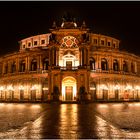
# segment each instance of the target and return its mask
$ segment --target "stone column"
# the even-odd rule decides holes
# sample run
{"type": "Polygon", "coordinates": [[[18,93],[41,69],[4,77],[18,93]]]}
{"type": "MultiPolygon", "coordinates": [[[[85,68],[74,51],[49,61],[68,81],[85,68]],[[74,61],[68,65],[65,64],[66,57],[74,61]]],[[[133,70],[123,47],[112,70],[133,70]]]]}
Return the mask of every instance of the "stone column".
{"type": "Polygon", "coordinates": [[[81,52],[81,48],[79,48],[79,65],[82,65],[82,61],[81,52]]]}
{"type": "Polygon", "coordinates": [[[87,50],[88,49],[84,48],[84,65],[87,65],[86,61],[87,63],[87,50]]]}
{"type": "Polygon", "coordinates": [[[82,48],[82,67],[84,64],[84,48],[82,48]]]}
{"type": "Polygon", "coordinates": [[[135,69],[136,74],[137,72],[137,62],[133,63],[136,65],[134,65],[135,69]]]}
{"type": "Polygon", "coordinates": [[[86,49],[86,64],[88,67],[88,49],[86,49]]]}
{"type": "Polygon", "coordinates": [[[2,63],[2,74],[6,73],[5,72],[5,63],[2,63]]]}
{"type": "Polygon", "coordinates": [[[51,66],[52,65],[51,61],[52,61],[51,57],[51,53],[52,49],[50,47],[49,49],[49,65],[51,66]]]}
{"type": "Polygon", "coordinates": [[[131,67],[132,59],[131,61],[127,61],[128,67],[128,72],[131,72],[131,67]]]}
{"type": "Polygon", "coordinates": [[[102,70],[101,69],[101,58],[102,57],[98,56],[98,69],[102,70]]]}
{"type": "Polygon", "coordinates": [[[108,66],[108,70],[113,70],[113,60],[112,56],[109,56],[108,66]]]}
{"type": "Polygon", "coordinates": [[[90,63],[89,64],[90,57],[90,49],[88,45],[87,54],[87,64],[89,67],[90,63]]]}
{"type": "Polygon", "coordinates": [[[27,62],[28,66],[27,70],[30,71],[30,58],[31,57],[27,56],[28,60],[28,64],[27,62]]]}
{"type": "Polygon", "coordinates": [[[40,68],[40,56],[39,56],[35,59],[37,59],[37,70],[41,69],[40,68]]]}
{"type": "Polygon", "coordinates": [[[50,58],[51,56],[50,61],[51,59],[51,65],[54,65],[54,50],[55,49],[51,48],[51,53],[50,58]]]}
{"type": "Polygon", "coordinates": [[[111,56],[110,62],[111,60],[110,65],[110,69],[113,70],[113,67],[114,57],[111,56]]]}
{"type": "Polygon", "coordinates": [[[55,57],[56,61],[55,59],[56,63],[55,65],[57,66],[58,64],[58,51],[56,47],[56,54],[55,52],[56,58],[55,57]]]}
{"type": "Polygon", "coordinates": [[[122,62],[122,58],[120,58],[118,62],[119,64],[119,70],[122,71],[122,64],[123,66],[122,62]]]}
{"type": "Polygon", "coordinates": [[[20,62],[18,57],[17,59],[16,57],[16,72],[19,72],[19,62],[20,62]]]}
{"type": "Polygon", "coordinates": [[[90,74],[87,70],[87,91],[89,94],[90,88],[90,74]]]}
{"type": "Polygon", "coordinates": [[[26,56],[25,61],[25,71],[28,71],[28,56],[26,56]]]}
{"type": "Polygon", "coordinates": [[[11,62],[8,61],[8,73],[12,72],[11,71],[11,62]]]}
{"type": "Polygon", "coordinates": [[[42,60],[42,55],[40,55],[39,58],[40,67],[39,67],[41,71],[43,69],[42,60]]]}
{"type": "Polygon", "coordinates": [[[54,60],[54,66],[56,66],[56,58],[57,60],[56,53],[56,48],[54,48],[54,54],[53,52],[54,58],[53,56],[54,60]]]}
{"type": "Polygon", "coordinates": [[[99,69],[98,68],[98,55],[96,53],[95,65],[95,70],[99,69]]]}
{"type": "Polygon", "coordinates": [[[56,52],[56,65],[59,66],[59,49],[57,47],[56,52]]]}

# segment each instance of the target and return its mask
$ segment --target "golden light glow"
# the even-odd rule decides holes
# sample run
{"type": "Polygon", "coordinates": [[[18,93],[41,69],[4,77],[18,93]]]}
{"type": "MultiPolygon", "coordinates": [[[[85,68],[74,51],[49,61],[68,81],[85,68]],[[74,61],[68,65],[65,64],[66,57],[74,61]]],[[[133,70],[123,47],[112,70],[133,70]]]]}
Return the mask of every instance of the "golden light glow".
{"type": "Polygon", "coordinates": [[[90,90],[95,90],[97,88],[93,87],[90,87],[90,90]]]}
{"type": "Polygon", "coordinates": [[[0,88],[0,91],[3,91],[4,89],[4,87],[2,85],[0,88]]]}
{"type": "Polygon", "coordinates": [[[19,86],[19,90],[24,90],[24,88],[21,84],[21,86],[19,86]]]}
{"type": "Polygon", "coordinates": [[[33,85],[31,88],[31,90],[35,90],[39,88],[38,87],[37,85],[33,85]]]}
{"type": "Polygon", "coordinates": [[[132,86],[128,85],[126,88],[126,90],[131,90],[132,88],[132,86]]]}
{"type": "Polygon", "coordinates": [[[48,88],[46,87],[44,87],[43,90],[48,90],[48,88]]]}
{"type": "Polygon", "coordinates": [[[103,89],[108,90],[108,87],[106,85],[102,85],[101,84],[100,89],[103,89]]]}
{"type": "Polygon", "coordinates": [[[0,103],[0,107],[4,106],[5,104],[4,103],[0,103]]]}
{"type": "Polygon", "coordinates": [[[101,104],[97,106],[100,108],[107,108],[109,106],[105,104],[101,104]]]}
{"type": "Polygon", "coordinates": [[[140,89],[140,86],[136,86],[135,89],[138,90],[140,89]]]}
{"type": "Polygon", "coordinates": [[[9,90],[14,90],[12,86],[13,85],[11,85],[6,88],[9,90]]]}
{"type": "Polygon", "coordinates": [[[120,86],[116,85],[115,87],[114,85],[114,89],[120,89],[120,86]]]}
{"type": "Polygon", "coordinates": [[[140,103],[135,103],[132,105],[136,106],[140,106],[140,103]]]}
{"type": "MultiPolygon", "coordinates": [[[[69,132],[73,130],[72,134],[74,133],[76,134],[79,129],[78,124],[79,123],[78,120],[79,122],[78,115],[78,106],[77,104],[73,104],[68,106],[66,104],[62,104],[60,107],[59,120],[60,118],[59,125],[59,129],[60,127],[59,131],[60,137],[58,138],[63,139],[64,139],[64,137],[67,139],[75,139],[78,137],[72,137],[66,133],[64,133],[64,130],[68,130],[69,132]],[[69,111],[70,110],[72,111],[69,111]],[[69,127],[70,126],[72,127],[69,127]]],[[[74,134],[73,136],[75,136],[74,134]]]]}
{"type": "Polygon", "coordinates": [[[113,104],[112,106],[118,107],[122,106],[122,104],[113,104]]]}
{"type": "Polygon", "coordinates": [[[77,58],[69,52],[67,52],[69,53],[65,55],[61,58],[59,58],[59,65],[65,67],[66,67],[66,63],[67,61],[71,61],[72,63],[72,67],[77,66],[79,66],[79,60],[77,60],[77,58]]]}
{"type": "Polygon", "coordinates": [[[65,92],[66,86],[72,86],[73,88],[73,92],[72,90],[73,94],[73,101],[76,96],[77,89],[76,88],[76,79],[72,77],[68,76],[69,77],[65,77],[62,82],[62,100],[65,100],[66,98],[66,90],[65,92]]]}
{"type": "Polygon", "coordinates": [[[36,108],[34,109],[41,108],[41,106],[39,105],[32,105],[31,108],[36,108]]]}

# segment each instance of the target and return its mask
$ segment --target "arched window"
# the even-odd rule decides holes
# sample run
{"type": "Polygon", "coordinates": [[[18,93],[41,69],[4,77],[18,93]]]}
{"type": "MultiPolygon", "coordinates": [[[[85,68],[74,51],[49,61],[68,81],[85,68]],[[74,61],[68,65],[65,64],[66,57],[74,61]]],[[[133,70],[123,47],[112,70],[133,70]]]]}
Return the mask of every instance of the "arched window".
{"type": "Polygon", "coordinates": [[[113,69],[114,71],[118,71],[119,69],[118,61],[116,60],[114,60],[113,63],[113,69]]]}
{"type": "Polygon", "coordinates": [[[134,73],[135,72],[134,65],[135,64],[131,63],[131,72],[134,73]]]}
{"type": "Polygon", "coordinates": [[[20,72],[25,72],[25,60],[22,60],[20,63],[20,69],[19,67],[20,72]]]}
{"type": "Polygon", "coordinates": [[[128,68],[127,63],[126,61],[123,61],[123,70],[124,72],[128,72],[128,68]]]}
{"type": "Polygon", "coordinates": [[[35,59],[34,58],[31,62],[31,71],[36,71],[37,69],[37,60],[35,59]]]}
{"type": "Polygon", "coordinates": [[[49,61],[48,58],[45,58],[43,61],[43,70],[48,70],[49,61]]]}
{"type": "Polygon", "coordinates": [[[69,52],[65,52],[63,58],[62,56],[62,60],[60,64],[59,62],[60,66],[68,67],[67,68],[69,69],[70,67],[70,69],[75,66],[76,66],[80,65],[76,62],[78,62],[76,59],[76,57],[72,52],[68,51],[69,52]]]}
{"type": "Polygon", "coordinates": [[[104,70],[108,70],[108,66],[107,61],[105,58],[102,58],[101,61],[101,69],[104,70]]]}
{"type": "Polygon", "coordinates": [[[94,58],[90,58],[90,70],[95,70],[95,59],[94,58]]]}
{"type": "Polygon", "coordinates": [[[11,64],[11,73],[17,72],[16,71],[16,62],[13,62],[12,66],[11,64]]]}

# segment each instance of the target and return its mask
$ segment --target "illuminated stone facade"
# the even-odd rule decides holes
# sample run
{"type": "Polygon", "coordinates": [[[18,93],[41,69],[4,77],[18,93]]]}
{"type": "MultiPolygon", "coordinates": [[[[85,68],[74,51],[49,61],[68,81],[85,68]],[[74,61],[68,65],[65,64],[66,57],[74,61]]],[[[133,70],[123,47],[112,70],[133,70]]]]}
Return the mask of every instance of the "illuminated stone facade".
{"type": "Polygon", "coordinates": [[[41,35],[34,36],[24,39],[20,41],[20,51],[0,57],[0,101],[25,101],[44,102],[54,100],[59,98],[60,101],[74,101],[81,100],[83,97],[80,95],[85,95],[86,99],[92,101],[114,101],[135,100],[140,100],[140,57],[130,53],[119,50],[119,45],[120,41],[114,38],[104,35],[91,33],[89,29],[88,29],[83,21],[82,27],[77,27],[77,24],[74,22],[70,22],[66,21],[62,23],[61,27],[56,27],[56,24],[54,22],[52,29],[50,29],[50,33],[41,35]]]}

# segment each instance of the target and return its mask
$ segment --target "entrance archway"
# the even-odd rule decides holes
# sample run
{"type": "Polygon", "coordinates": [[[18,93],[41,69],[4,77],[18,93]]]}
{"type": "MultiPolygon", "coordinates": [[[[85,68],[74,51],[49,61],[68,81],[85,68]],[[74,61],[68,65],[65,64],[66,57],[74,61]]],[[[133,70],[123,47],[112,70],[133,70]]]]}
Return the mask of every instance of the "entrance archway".
{"type": "Polygon", "coordinates": [[[74,77],[68,76],[66,77],[62,80],[62,100],[65,101],[72,101],[76,100],[76,94],[77,90],[76,83],[76,79],[74,77]]]}

